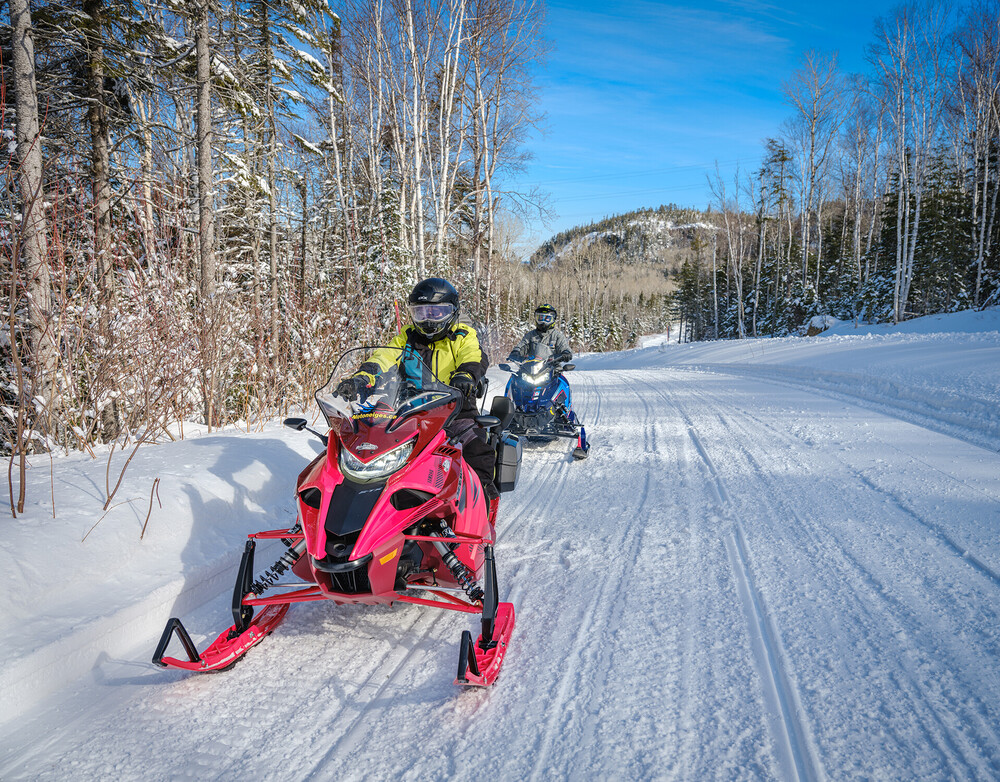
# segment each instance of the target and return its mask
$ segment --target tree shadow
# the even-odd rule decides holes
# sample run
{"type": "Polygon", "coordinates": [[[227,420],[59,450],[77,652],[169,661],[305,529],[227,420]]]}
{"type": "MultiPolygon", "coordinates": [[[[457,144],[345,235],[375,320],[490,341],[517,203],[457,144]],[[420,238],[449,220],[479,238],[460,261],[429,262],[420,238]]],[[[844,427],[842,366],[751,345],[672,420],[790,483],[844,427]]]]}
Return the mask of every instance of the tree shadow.
{"type": "MultiPolygon", "coordinates": [[[[295,488],[297,476],[314,457],[299,453],[277,438],[247,440],[229,436],[209,436],[190,441],[194,447],[219,449],[219,456],[206,470],[232,489],[232,498],[208,497],[193,484],[183,487],[189,501],[191,520],[190,536],[180,559],[184,585],[174,602],[169,616],[183,619],[194,612],[200,618],[219,612],[218,623],[210,628],[188,627],[193,636],[204,633],[211,639],[233,622],[228,609],[240,559],[248,535],[259,531],[290,528],[296,523],[295,488]],[[255,483],[254,479],[264,466],[267,477],[262,483],[255,483]]],[[[283,549],[281,541],[267,541],[258,545],[255,570],[258,574],[278,557],[283,549]]],[[[324,447],[318,440],[311,440],[308,447],[317,455],[324,447]]],[[[179,645],[176,640],[171,645],[172,650],[179,645]]]]}

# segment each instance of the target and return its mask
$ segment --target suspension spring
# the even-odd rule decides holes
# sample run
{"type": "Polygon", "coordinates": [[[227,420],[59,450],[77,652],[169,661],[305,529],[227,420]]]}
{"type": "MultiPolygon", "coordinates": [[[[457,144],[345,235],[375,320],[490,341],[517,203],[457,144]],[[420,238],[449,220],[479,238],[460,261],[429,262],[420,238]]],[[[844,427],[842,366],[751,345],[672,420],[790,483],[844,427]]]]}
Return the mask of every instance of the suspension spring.
{"type": "MultiPolygon", "coordinates": [[[[449,544],[441,542],[434,542],[434,546],[458,583],[472,602],[480,602],[484,599],[485,593],[475,580],[469,570],[458,558],[453,552],[459,543],[449,544]]],[[[454,533],[444,520],[440,521],[440,526],[443,536],[455,539],[454,533]]]]}
{"type": "Polygon", "coordinates": [[[306,543],[304,539],[289,547],[287,551],[251,585],[250,591],[259,597],[265,591],[276,583],[282,575],[296,563],[306,549],[306,543]]]}

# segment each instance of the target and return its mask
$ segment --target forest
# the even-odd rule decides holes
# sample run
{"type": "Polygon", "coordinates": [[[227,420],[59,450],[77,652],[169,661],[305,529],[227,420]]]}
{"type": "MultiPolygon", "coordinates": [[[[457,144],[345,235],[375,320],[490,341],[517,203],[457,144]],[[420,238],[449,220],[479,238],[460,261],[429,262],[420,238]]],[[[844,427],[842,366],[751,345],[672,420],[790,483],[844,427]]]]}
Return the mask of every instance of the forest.
{"type": "Polygon", "coordinates": [[[526,0],[344,0],[333,13],[324,0],[224,0],[144,2],[137,0],[8,0],[9,23],[0,27],[5,198],[0,207],[0,290],[5,318],[0,340],[0,444],[10,459],[53,447],[88,450],[99,442],[140,442],[182,436],[186,420],[213,427],[239,422],[248,426],[309,400],[345,347],[384,340],[405,320],[405,296],[417,279],[445,275],[461,289],[466,317],[483,326],[485,342],[503,343],[501,308],[510,305],[518,265],[510,263],[510,216],[545,209],[539,194],[510,191],[504,184],[523,162],[523,140],[539,119],[530,70],[545,54],[542,5],[526,0]]]}
{"type": "Polygon", "coordinates": [[[23,470],[28,453],[181,437],[188,426],[253,425],[309,400],[345,347],[382,341],[405,321],[405,295],[417,279],[438,274],[454,281],[493,361],[502,359],[540,301],[552,302],[577,351],[633,347],[640,335],[678,328],[687,340],[799,334],[814,314],[876,322],[997,304],[1000,287],[1000,2],[981,0],[962,6],[936,0],[905,3],[875,23],[865,74],[843,73],[834,54],[808,50],[782,85],[790,117],[763,147],[760,167],[709,176],[714,201],[707,212],[672,206],[613,217],[554,237],[525,261],[518,255],[518,225],[551,214],[545,193],[510,188],[527,158],[526,141],[544,122],[534,80],[546,59],[544,4],[530,0],[347,0],[330,6],[324,0],[8,0],[9,20],[0,20],[0,129],[5,142],[4,199],[0,201],[0,451],[23,470]]]}
{"type": "Polygon", "coordinates": [[[997,304],[1000,293],[1000,225],[996,217],[1000,185],[1000,5],[994,0],[977,0],[964,6],[930,0],[902,5],[876,22],[874,37],[867,49],[868,74],[841,73],[835,54],[809,51],[782,87],[791,114],[776,137],[765,139],[761,167],[731,176],[711,175],[713,231],[701,232],[678,276],[673,302],[690,340],[799,334],[812,315],[830,315],[845,320],[895,323],[916,316],[997,304]]]}

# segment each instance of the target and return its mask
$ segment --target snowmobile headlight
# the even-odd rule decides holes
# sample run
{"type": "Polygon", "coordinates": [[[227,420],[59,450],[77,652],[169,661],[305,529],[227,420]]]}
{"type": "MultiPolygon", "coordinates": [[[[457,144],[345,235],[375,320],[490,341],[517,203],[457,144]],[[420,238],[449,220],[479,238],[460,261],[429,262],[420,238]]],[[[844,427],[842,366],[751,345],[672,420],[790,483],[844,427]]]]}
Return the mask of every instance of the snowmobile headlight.
{"type": "Polygon", "coordinates": [[[526,379],[533,385],[538,385],[546,381],[548,377],[548,371],[544,371],[536,375],[526,375],[526,379]]]}
{"type": "Polygon", "coordinates": [[[346,447],[341,447],[339,455],[339,466],[343,473],[357,480],[369,481],[384,478],[396,472],[405,465],[414,447],[415,439],[410,441],[374,459],[370,462],[365,463],[356,458],[346,447]]]}

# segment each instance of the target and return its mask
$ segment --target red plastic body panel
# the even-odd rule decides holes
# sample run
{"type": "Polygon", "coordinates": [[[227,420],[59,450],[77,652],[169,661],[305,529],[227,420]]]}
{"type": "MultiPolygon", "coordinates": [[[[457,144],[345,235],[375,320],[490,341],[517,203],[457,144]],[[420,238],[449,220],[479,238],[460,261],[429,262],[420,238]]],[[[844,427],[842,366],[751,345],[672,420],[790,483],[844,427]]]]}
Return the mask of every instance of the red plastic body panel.
{"type": "MultiPolygon", "coordinates": [[[[309,556],[302,557],[293,569],[298,578],[315,583],[324,595],[335,602],[371,604],[390,603],[400,599],[395,587],[398,559],[406,539],[404,531],[422,518],[444,519],[457,537],[468,539],[454,551],[456,556],[480,579],[484,560],[482,543],[493,539],[492,519],[478,477],[462,459],[460,450],[448,445],[441,426],[446,418],[442,415],[429,420],[408,421],[398,430],[388,435],[377,427],[365,427],[364,440],[379,449],[365,455],[366,461],[396,447],[409,436],[417,435],[415,452],[406,466],[388,479],[353,547],[352,561],[373,554],[367,571],[372,593],[349,595],[333,591],[329,579],[312,565],[312,558],[321,559],[326,555],[325,521],[335,489],[345,480],[337,462],[337,450],[343,446],[332,431],[326,456],[311,463],[298,482],[299,510],[309,556]],[[434,495],[428,501],[414,508],[398,510],[392,506],[392,496],[405,488],[434,495]],[[321,492],[320,508],[316,509],[304,503],[303,493],[311,489],[321,492]]],[[[441,586],[457,586],[456,581],[430,542],[421,542],[424,553],[423,569],[435,572],[435,579],[441,586]]]]}

